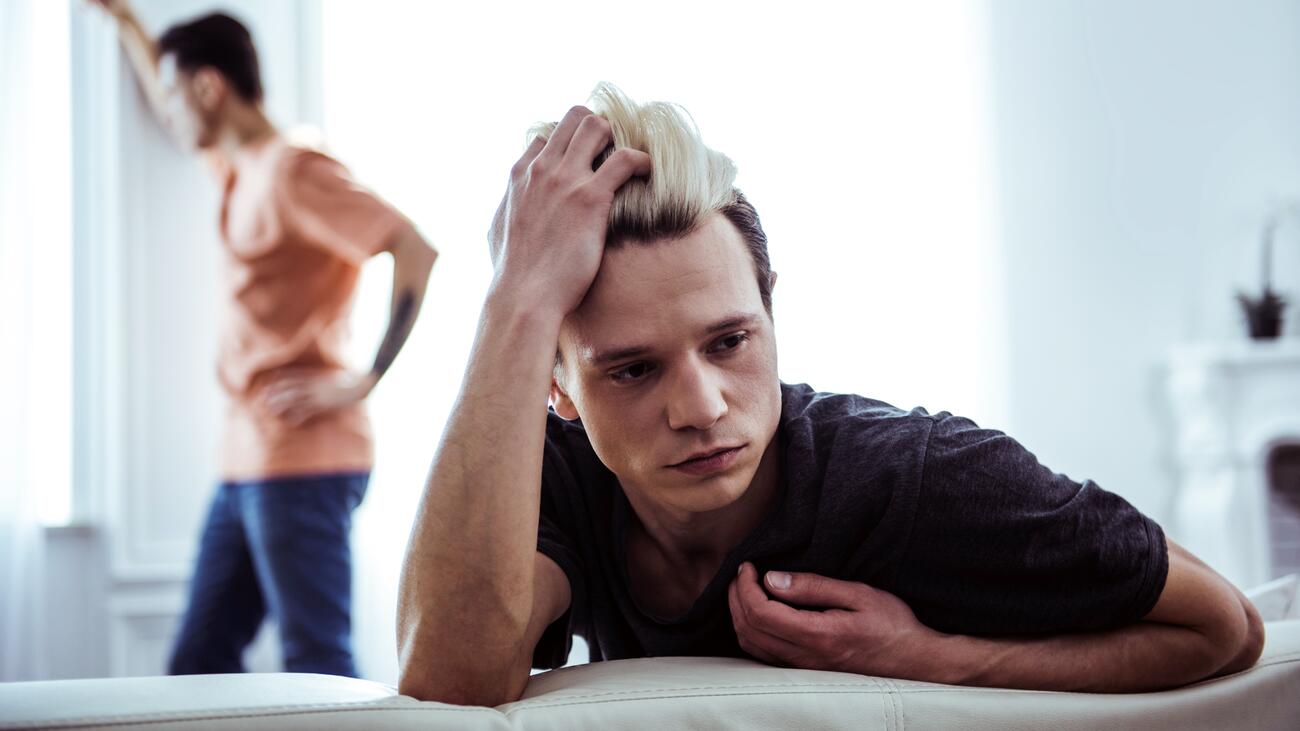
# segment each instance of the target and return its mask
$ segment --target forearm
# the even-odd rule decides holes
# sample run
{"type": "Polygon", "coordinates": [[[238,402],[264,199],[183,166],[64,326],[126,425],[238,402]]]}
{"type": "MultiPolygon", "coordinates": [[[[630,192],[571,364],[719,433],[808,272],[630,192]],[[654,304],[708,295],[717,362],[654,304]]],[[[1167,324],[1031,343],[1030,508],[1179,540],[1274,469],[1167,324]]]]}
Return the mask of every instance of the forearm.
{"type": "Polygon", "coordinates": [[[1168,542],[1169,567],[1164,587],[1154,607],[1141,621],[1110,631],[1021,640],[947,637],[940,641],[949,660],[938,664],[946,682],[1007,687],[1104,692],[1140,692],[1173,687],[1248,668],[1256,662],[1264,646],[1264,627],[1254,607],[1234,586],[1172,540],[1168,542]]]}
{"type": "MultiPolygon", "coordinates": [[[[930,667],[901,674],[918,679],[961,685],[1084,692],[1144,692],[1176,687],[1236,669],[1225,663],[1223,647],[1217,639],[1194,628],[1143,621],[1110,631],[1074,634],[1032,639],[1009,639],[946,635],[936,640],[938,650],[926,655],[933,660],[930,667]]],[[[1230,657],[1239,658],[1243,653],[1234,651],[1230,657]]]]}
{"type": "Polygon", "coordinates": [[[423,304],[428,282],[437,254],[412,227],[407,227],[400,235],[392,248],[393,258],[393,276],[389,323],[371,368],[372,386],[380,380],[392,364],[412,331],[423,304]]]}
{"type": "Polygon", "coordinates": [[[398,638],[404,688],[441,699],[492,697],[526,652],[523,641],[533,607],[533,592],[547,398],[561,318],[493,294],[484,308],[462,389],[443,436],[416,518],[402,574],[399,602],[398,638]]]}
{"type": "Polygon", "coordinates": [[[154,114],[161,120],[163,113],[162,93],[159,79],[157,49],[155,40],[129,6],[125,4],[111,12],[117,24],[119,40],[154,114]]]}

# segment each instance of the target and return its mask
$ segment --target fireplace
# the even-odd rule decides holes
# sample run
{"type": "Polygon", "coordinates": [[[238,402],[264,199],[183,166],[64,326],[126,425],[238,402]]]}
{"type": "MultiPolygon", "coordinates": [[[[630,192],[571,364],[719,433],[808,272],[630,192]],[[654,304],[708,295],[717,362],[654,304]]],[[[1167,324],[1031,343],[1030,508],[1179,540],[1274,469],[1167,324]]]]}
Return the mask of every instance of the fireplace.
{"type": "Polygon", "coordinates": [[[1291,443],[1277,446],[1270,454],[1267,461],[1268,501],[1267,508],[1268,526],[1271,548],[1271,566],[1273,575],[1300,573],[1300,443],[1291,443]]]}
{"type": "Polygon", "coordinates": [[[1281,340],[1179,348],[1169,361],[1168,388],[1172,419],[1172,466],[1177,478],[1171,516],[1166,526],[1168,534],[1240,587],[1253,587],[1285,574],[1300,573],[1300,341],[1281,340]]]}

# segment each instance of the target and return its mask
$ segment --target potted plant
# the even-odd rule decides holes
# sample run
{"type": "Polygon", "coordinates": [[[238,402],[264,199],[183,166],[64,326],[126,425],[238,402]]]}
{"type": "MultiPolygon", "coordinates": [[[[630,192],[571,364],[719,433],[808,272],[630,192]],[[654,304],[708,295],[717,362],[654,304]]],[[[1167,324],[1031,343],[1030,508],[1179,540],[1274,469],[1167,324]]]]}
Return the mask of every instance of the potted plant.
{"type": "Polygon", "coordinates": [[[1259,297],[1253,297],[1243,292],[1238,292],[1237,299],[1243,309],[1247,321],[1250,337],[1257,340],[1274,339],[1280,336],[1283,319],[1283,312],[1287,304],[1286,300],[1272,289],[1271,282],[1272,256],[1276,231],[1286,213],[1296,212],[1293,206],[1274,213],[1268,220],[1262,232],[1262,291],[1259,297]]]}

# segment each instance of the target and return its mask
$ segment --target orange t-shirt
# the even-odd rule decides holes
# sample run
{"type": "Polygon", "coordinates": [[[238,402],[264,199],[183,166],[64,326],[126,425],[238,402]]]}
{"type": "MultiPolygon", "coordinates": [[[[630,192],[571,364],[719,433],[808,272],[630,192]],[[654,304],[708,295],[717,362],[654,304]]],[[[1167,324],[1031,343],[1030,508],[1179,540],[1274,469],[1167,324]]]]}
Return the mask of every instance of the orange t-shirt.
{"type": "Polygon", "coordinates": [[[227,313],[219,351],[218,374],[228,399],[220,462],[223,479],[233,480],[371,469],[373,461],[371,430],[364,406],[359,403],[294,426],[265,410],[260,391],[282,373],[328,373],[345,368],[343,351],[348,335],[348,315],[363,261],[380,251],[407,219],[353,180],[346,168],[332,158],[275,136],[227,163],[219,227],[226,254],[227,313]]]}

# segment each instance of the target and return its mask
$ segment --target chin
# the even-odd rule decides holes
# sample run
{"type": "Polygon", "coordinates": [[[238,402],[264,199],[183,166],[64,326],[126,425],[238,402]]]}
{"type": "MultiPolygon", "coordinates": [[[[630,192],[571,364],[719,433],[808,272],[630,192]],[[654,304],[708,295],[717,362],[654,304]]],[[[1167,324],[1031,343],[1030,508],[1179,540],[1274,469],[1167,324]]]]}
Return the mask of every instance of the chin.
{"type": "Polygon", "coordinates": [[[677,508],[692,513],[706,513],[726,508],[741,498],[747,490],[754,473],[754,469],[737,469],[727,473],[703,479],[691,478],[685,483],[671,488],[664,498],[677,508]]]}

